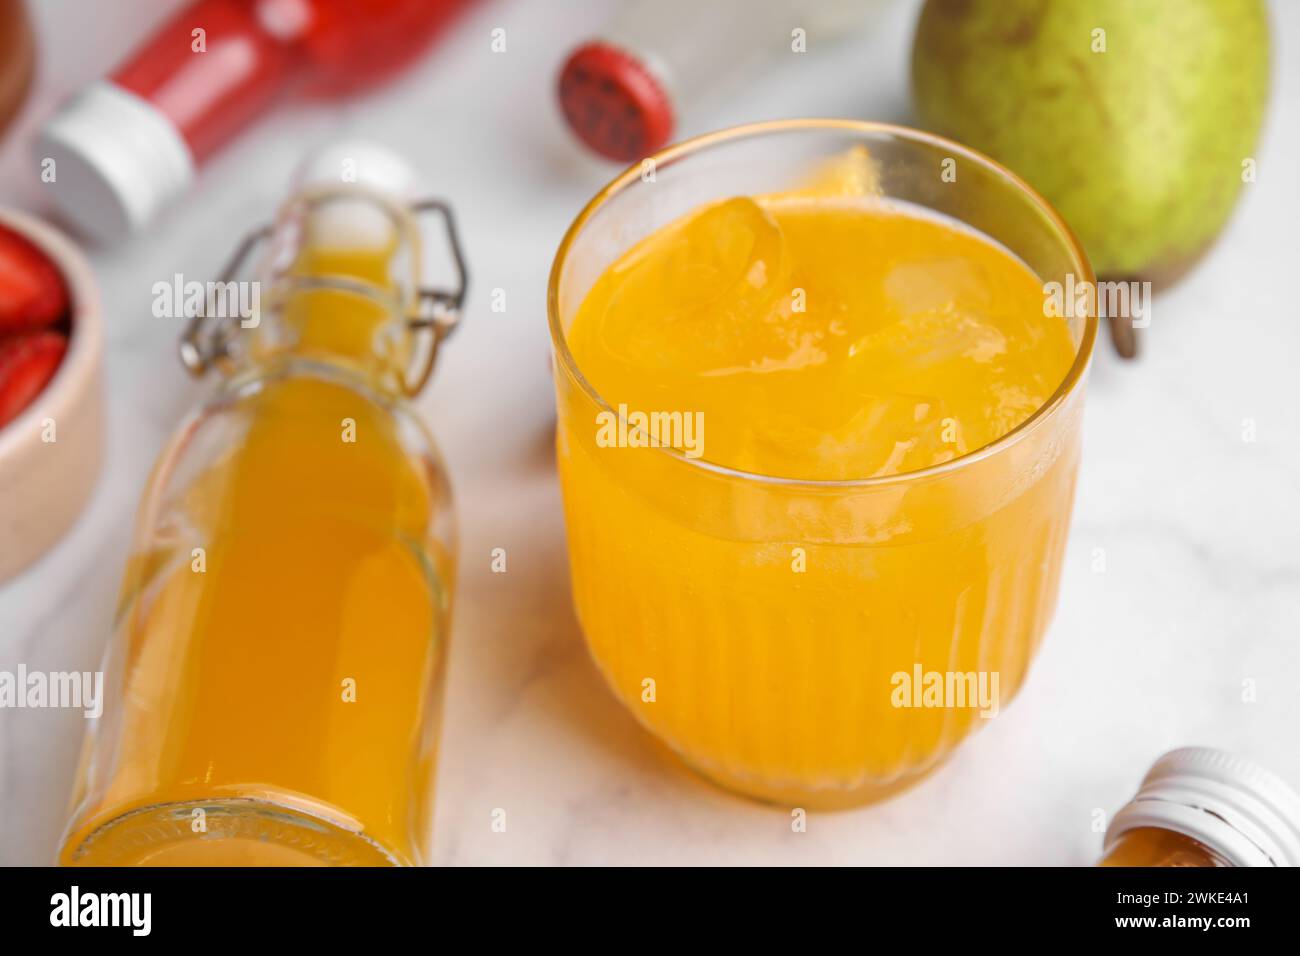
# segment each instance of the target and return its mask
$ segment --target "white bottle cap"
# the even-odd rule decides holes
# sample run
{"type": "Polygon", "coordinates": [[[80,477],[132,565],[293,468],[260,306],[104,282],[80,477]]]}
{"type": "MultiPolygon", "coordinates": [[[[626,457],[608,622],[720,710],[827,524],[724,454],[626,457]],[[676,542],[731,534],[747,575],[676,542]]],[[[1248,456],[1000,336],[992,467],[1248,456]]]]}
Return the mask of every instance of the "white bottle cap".
{"type": "Polygon", "coordinates": [[[1234,866],[1300,866],[1300,796],[1281,779],[1247,759],[1214,748],[1194,747],[1175,750],[1160,758],[1146,776],[1135,798],[1116,814],[1104,838],[1107,850],[1125,832],[1142,827],[1153,827],[1174,831],[1196,840],[1234,866]]]}
{"type": "Polygon", "coordinates": [[[54,160],[53,181],[48,184],[61,211],[81,231],[102,242],[122,238],[146,225],[162,207],[185,191],[194,178],[194,161],[187,145],[169,119],[146,100],[108,81],[101,81],[86,88],[65,105],[47,122],[37,138],[35,149],[39,161],[54,160]]]}
{"type": "Polygon", "coordinates": [[[389,195],[401,201],[410,200],[417,186],[418,177],[414,169],[404,157],[387,146],[372,140],[360,139],[350,139],[332,142],[313,151],[300,164],[296,177],[300,186],[358,183],[389,195]]]}
{"type": "MultiPolygon", "coordinates": [[[[302,162],[295,177],[298,187],[359,185],[375,191],[399,204],[405,204],[416,198],[419,177],[412,166],[399,154],[387,147],[369,140],[355,139],[331,143],[313,152],[302,162]]],[[[311,218],[312,241],[322,245],[336,245],[347,248],[384,247],[395,240],[394,223],[382,210],[370,202],[339,200],[314,211],[311,218]]]]}

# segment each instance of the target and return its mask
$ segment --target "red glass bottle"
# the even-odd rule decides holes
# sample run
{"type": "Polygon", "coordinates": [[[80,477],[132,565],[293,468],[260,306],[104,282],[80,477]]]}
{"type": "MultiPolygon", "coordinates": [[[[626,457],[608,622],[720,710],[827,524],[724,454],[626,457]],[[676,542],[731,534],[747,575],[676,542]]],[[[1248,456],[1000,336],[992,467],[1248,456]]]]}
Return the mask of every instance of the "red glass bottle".
{"type": "Polygon", "coordinates": [[[378,85],[411,63],[471,0],[197,0],[166,21],[111,76],[84,89],[47,123],[37,144],[38,156],[55,160],[54,194],[64,213],[87,233],[104,240],[138,230],[193,180],[195,168],[287,89],[322,97],[342,96],[378,85]]]}

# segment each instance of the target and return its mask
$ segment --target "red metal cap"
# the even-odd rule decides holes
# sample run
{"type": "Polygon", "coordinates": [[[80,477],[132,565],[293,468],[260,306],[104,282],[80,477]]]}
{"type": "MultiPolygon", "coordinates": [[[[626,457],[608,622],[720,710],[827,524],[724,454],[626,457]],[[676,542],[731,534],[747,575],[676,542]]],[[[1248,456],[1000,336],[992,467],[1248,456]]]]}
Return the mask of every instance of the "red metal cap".
{"type": "Polygon", "coordinates": [[[667,143],[672,133],[674,123],[672,104],[659,82],[642,62],[631,54],[605,43],[593,42],[581,46],[569,57],[560,74],[559,97],[566,120],[575,133],[594,151],[610,159],[625,162],[633,162],[655,152],[667,143]]]}

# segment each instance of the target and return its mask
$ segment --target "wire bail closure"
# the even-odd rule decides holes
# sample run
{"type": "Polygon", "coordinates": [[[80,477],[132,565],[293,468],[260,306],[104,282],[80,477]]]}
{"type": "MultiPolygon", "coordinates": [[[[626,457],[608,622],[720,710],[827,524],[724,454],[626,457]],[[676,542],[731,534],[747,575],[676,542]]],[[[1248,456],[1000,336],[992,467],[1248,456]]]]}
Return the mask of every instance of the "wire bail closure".
{"type": "MultiPolygon", "coordinates": [[[[456,277],[456,287],[452,291],[423,285],[415,291],[415,311],[406,317],[407,329],[431,332],[430,344],[414,378],[403,375],[403,391],[409,396],[419,393],[430,378],[441,343],[454,331],[460,321],[468,283],[468,273],[453,212],[447,202],[431,198],[417,201],[406,207],[416,221],[422,215],[436,214],[442,219],[456,277]]],[[[210,307],[191,318],[179,344],[179,357],[186,370],[197,377],[232,358],[231,344],[240,324],[237,318],[209,315],[210,307]]],[[[217,283],[224,286],[241,273],[254,252],[274,235],[278,224],[270,223],[253,230],[243,237],[220,274],[217,283]]],[[[366,284],[344,277],[320,276],[311,281],[318,287],[367,292],[366,284]]]]}

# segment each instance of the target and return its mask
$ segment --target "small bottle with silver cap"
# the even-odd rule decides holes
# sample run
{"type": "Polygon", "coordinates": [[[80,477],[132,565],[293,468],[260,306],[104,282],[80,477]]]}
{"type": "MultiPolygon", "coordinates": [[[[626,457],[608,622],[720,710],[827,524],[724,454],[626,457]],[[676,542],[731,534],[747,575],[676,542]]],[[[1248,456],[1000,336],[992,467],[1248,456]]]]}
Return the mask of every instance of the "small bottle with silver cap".
{"type": "Polygon", "coordinates": [[[1113,867],[1223,867],[1300,865],[1300,796],[1281,779],[1248,759],[1214,748],[1192,747],[1175,750],[1160,758],[1145,777],[1136,796],[1115,815],[1105,835],[1104,854],[1099,865],[1113,867]]]}
{"type": "Polygon", "coordinates": [[[217,368],[223,377],[212,398],[186,420],[161,455],[144,495],[106,664],[102,714],[91,722],[71,818],[59,860],[68,865],[415,865],[429,860],[433,782],[455,567],[455,527],[447,477],[432,438],[406,401],[426,384],[440,344],[455,325],[465,294],[465,270],[450,209],[441,201],[413,199],[414,175],[400,158],[370,143],[332,146],[311,159],[273,224],[249,234],[221,279],[195,291],[201,305],[182,341],[181,359],[196,374],[217,368]],[[440,217],[452,255],[455,287],[445,290],[423,284],[420,216],[440,217]],[[242,263],[259,248],[257,279],[242,281],[242,263]]]}

